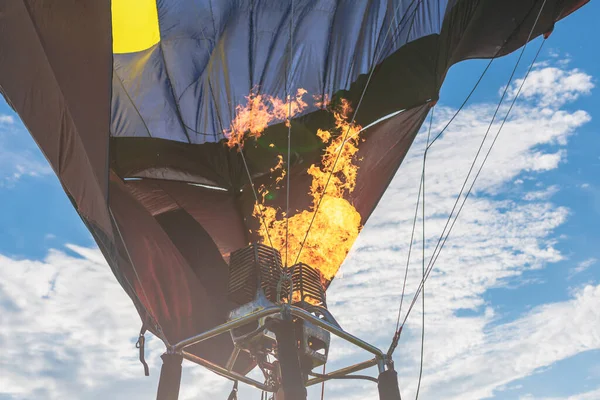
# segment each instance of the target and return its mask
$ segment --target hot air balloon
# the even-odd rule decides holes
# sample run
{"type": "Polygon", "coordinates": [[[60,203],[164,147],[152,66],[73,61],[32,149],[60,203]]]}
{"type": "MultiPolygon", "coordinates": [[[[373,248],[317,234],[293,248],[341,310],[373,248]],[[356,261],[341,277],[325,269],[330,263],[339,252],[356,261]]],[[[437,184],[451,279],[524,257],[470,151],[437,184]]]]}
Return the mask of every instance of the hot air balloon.
{"type": "Polygon", "coordinates": [[[325,291],[388,186],[434,103],[449,67],[464,59],[500,57],[553,30],[555,23],[585,4],[585,0],[107,0],[17,0],[0,2],[0,91],[21,118],[53,168],[70,200],[96,241],[115,276],[136,307],[143,324],[139,345],[143,356],[143,331],[149,330],[166,344],[158,399],[177,399],[183,357],[224,376],[293,399],[306,398],[305,386],[378,365],[381,399],[400,399],[391,355],[344,331],[326,308],[325,291]],[[331,333],[372,353],[373,359],[320,377],[311,370],[326,362],[331,333]],[[245,375],[258,365],[267,376],[261,383],[245,375]]]}

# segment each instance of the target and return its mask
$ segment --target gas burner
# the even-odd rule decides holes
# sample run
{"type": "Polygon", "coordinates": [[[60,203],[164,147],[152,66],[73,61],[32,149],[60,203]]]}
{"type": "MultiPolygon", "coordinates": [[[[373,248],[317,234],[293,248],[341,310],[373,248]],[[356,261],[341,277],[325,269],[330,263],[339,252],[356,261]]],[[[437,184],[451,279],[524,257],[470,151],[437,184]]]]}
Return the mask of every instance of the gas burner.
{"type": "MultiPolygon", "coordinates": [[[[270,307],[282,306],[289,302],[291,290],[291,303],[320,318],[335,322],[326,309],[326,300],[322,274],[316,269],[302,263],[286,268],[282,268],[281,255],[276,249],[260,244],[253,244],[232,253],[229,272],[228,298],[238,306],[230,312],[228,321],[234,321],[270,307]]],[[[251,323],[230,330],[234,344],[239,348],[250,353],[257,359],[264,359],[269,355],[278,358],[278,342],[272,325],[282,320],[280,316],[257,318],[251,323]]],[[[330,333],[316,325],[298,318],[293,319],[298,354],[302,370],[307,373],[315,367],[326,364],[330,340],[330,333]]]]}

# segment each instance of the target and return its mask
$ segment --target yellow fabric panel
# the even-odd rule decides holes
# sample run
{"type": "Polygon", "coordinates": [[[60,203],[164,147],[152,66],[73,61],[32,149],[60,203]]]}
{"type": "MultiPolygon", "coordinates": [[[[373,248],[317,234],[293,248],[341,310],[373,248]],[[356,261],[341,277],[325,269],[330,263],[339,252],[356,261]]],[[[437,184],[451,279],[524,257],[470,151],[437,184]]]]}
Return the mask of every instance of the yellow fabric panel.
{"type": "Polygon", "coordinates": [[[112,14],[113,53],[128,53],[141,51],[149,48],[160,41],[160,34],[157,9],[156,0],[112,0],[111,6],[112,14]]]}

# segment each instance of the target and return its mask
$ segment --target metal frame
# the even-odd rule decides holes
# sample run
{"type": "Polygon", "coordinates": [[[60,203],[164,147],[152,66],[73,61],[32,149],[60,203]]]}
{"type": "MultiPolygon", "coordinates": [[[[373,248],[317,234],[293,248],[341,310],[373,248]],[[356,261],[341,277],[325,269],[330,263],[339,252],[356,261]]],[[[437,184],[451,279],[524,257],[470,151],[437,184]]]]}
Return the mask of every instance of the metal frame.
{"type": "Polygon", "coordinates": [[[356,346],[373,354],[375,357],[369,360],[330,372],[323,376],[310,379],[305,383],[307,387],[325,381],[350,374],[377,365],[380,373],[386,370],[386,366],[392,365],[388,355],[376,347],[348,333],[340,328],[325,321],[296,306],[285,304],[279,306],[268,307],[223,324],[200,334],[191,337],[169,347],[168,352],[181,354],[186,359],[203,366],[216,373],[231,380],[236,380],[269,392],[274,392],[278,388],[262,383],[232,370],[241,349],[236,345],[227,362],[225,368],[188,352],[184,349],[190,346],[215,337],[251,322],[256,321],[262,318],[278,314],[290,314],[318,326],[356,346]]]}

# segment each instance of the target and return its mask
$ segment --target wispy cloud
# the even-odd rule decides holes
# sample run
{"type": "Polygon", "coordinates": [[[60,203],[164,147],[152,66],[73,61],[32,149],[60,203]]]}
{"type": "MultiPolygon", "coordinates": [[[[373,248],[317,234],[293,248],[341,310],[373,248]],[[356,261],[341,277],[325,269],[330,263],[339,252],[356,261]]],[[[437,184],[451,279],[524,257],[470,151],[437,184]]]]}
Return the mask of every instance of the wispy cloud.
{"type": "Polygon", "coordinates": [[[11,115],[0,115],[0,189],[13,187],[18,181],[24,177],[39,177],[46,176],[52,173],[52,170],[42,155],[31,137],[22,125],[16,123],[15,117],[11,115]]]}
{"type": "Polygon", "coordinates": [[[597,259],[593,257],[585,260],[577,264],[577,266],[571,269],[570,274],[571,277],[584,271],[585,271],[598,262],[598,259],[597,259]]]}
{"type": "Polygon", "coordinates": [[[519,398],[519,400],[596,400],[600,399],[600,387],[596,389],[576,394],[571,396],[559,397],[538,397],[528,394],[519,398]]]}
{"type": "Polygon", "coordinates": [[[14,124],[15,120],[13,116],[9,115],[0,114],[0,125],[5,124],[14,124]]]}
{"type": "MultiPolygon", "coordinates": [[[[574,297],[568,301],[540,306],[521,318],[506,324],[494,326],[487,329],[480,343],[472,343],[467,352],[457,355],[433,371],[428,377],[427,393],[445,393],[444,398],[484,398],[492,395],[499,387],[517,379],[530,375],[540,368],[582,352],[600,348],[599,328],[593,328],[600,323],[600,311],[597,307],[600,297],[600,286],[589,285],[577,292],[574,297]]],[[[437,355],[435,351],[444,349],[430,339],[427,344],[433,347],[428,359],[435,359],[437,355]]]]}
{"type": "Polygon", "coordinates": [[[523,196],[523,199],[528,201],[537,200],[546,200],[550,198],[559,191],[559,185],[552,185],[540,191],[531,191],[527,193],[523,196]]]}

